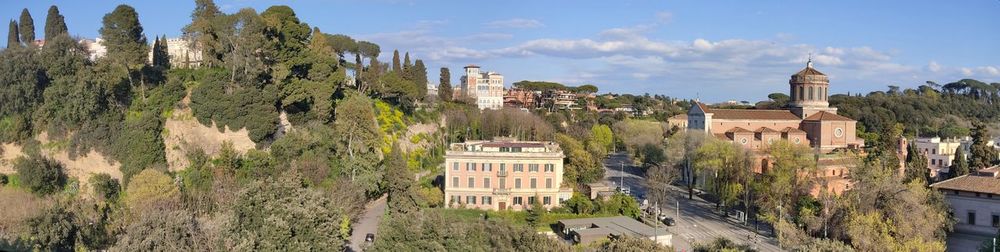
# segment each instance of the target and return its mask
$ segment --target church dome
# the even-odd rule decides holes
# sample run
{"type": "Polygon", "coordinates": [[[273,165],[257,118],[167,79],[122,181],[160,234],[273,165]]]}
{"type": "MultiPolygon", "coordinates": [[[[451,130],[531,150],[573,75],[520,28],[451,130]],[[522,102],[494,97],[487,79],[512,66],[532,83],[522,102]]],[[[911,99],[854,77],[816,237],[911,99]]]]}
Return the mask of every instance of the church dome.
{"type": "Polygon", "coordinates": [[[823,73],[813,68],[812,63],[810,59],[805,68],[796,73],[791,76],[790,83],[793,84],[799,83],[803,84],[807,83],[818,84],[827,84],[829,80],[827,76],[823,73]]]}

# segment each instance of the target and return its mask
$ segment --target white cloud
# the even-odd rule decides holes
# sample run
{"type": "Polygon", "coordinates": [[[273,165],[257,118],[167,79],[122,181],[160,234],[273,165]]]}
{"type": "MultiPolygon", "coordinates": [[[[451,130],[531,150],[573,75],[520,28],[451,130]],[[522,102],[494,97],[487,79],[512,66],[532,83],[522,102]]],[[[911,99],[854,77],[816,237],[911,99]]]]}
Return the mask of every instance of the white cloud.
{"type": "Polygon", "coordinates": [[[928,64],[927,69],[932,72],[937,72],[941,71],[942,67],[942,66],[935,61],[930,61],[928,64]]]}
{"type": "Polygon", "coordinates": [[[513,18],[515,19],[500,20],[484,23],[485,26],[492,28],[515,28],[519,29],[544,27],[544,24],[537,20],[533,19],[513,18]]]}

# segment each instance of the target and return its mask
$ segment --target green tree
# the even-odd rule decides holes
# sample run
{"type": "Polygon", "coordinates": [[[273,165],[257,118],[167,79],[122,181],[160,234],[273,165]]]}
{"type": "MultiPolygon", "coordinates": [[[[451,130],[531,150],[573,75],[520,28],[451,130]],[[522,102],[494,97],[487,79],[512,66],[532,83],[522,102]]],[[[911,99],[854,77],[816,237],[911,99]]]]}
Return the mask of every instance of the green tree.
{"type": "Polygon", "coordinates": [[[357,41],[349,36],[341,34],[335,34],[331,35],[325,35],[324,39],[328,42],[334,52],[342,59],[346,53],[350,52],[359,55],[359,46],[357,41]]]}
{"type": "MultiPolygon", "coordinates": [[[[103,17],[103,25],[99,31],[104,40],[103,44],[107,49],[107,53],[106,58],[125,71],[130,85],[136,88],[136,76],[146,63],[149,50],[146,36],[143,33],[143,27],[139,22],[138,15],[133,7],[123,4],[116,7],[115,10],[103,17]]],[[[143,83],[141,89],[144,98],[145,83],[143,83]]]]}
{"type": "Polygon", "coordinates": [[[35,37],[35,32],[34,28],[33,19],[28,11],[25,7],[20,14],[19,23],[19,27],[18,31],[20,35],[20,40],[25,44],[30,46],[34,45],[35,37]]]}
{"type": "Polygon", "coordinates": [[[17,23],[12,18],[10,21],[8,32],[8,37],[7,48],[12,48],[21,47],[17,23]]]}
{"type": "Polygon", "coordinates": [[[221,32],[225,29],[224,25],[227,18],[219,9],[213,0],[195,0],[195,7],[191,14],[192,22],[183,28],[184,35],[190,38],[198,44],[203,56],[203,61],[204,65],[211,67],[220,65],[225,51],[221,32]]]}
{"type": "Polygon", "coordinates": [[[396,142],[384,162],[386,173],[386,180],[388,195],[388,206],[390,213],[397,214],[403,214],[412,213],[418,211],[420,203],[420,197],[417,193],[417,189],[415,186],[412,173],[407,165],[404,154],[396,142]]]}
{"type": "Polygon", "coordinates": [[[613,214],[617,214],[627,216],[634,218],[639,218],[641,211],[638,203],[634,197],[621,193],[616,193],[605,201],[600,203],[600,211],[604,213],[613,214]]]}
{"type": "Polygon", "coordinates": [[[154,209],[140,214],[138,218],[125,224],[124,229],[117,242],[109,251],[203,251],[213,249],[208,246],[206,235],[201,230],[200,224],[196,218],[191,212],[182,210],[154,209]]]}
{"type": "Polygon", "coordinates": [[[949,168],[949,176],[953,178],[956,177],[969,174],[970,172],[970,164],[966,159],[965,154],[962,147],[960,145],[955,152],[955,157],[952,162],[952,164],[949,168]]]}
{"type": "Polygon", "coordinates": [[[403,70],[405,70],[413,66],[413,65],[410,60],[409,54],[410,53],[406,52],[404,54],[403,66],[403,70]]]}
{"type": "Polygon", "coordinates": [[[999,152],[988,143],[993,139],[985,124],[981,122],[977,122],[973,124],[972,138],[973,142],[970,148],[970,153],[969,166],[973,172],[982,169],[987,168],[993,165],[997,159],[999,152]]]}
{"type": "Polygon", "coordinates": [[[531,204],[531,208],[527,209],[527,214],[525,218],[526,221],[530,227],[537,228],[542,222],[543,217],[547,211],[542,204],[540,195],[536,194],[534,198],[535,200],[529,204],[531,204]]]}
{"type": "Polygon", "coordinates": [[[451,84],[450,83],[451,78],[449,69],[446,67],[442,67],[440,70],[440,74],[438,90],[438,95],[441,100],[447,102],[451,102],[453,99],[453,94],[454,92],[451,84]]]}
{"type": "Polygon", "coordinates": [[[40,157],[20,157],[14,161],[14,168],[19,176],[22,185],[37,195],[44,195],[56,192],[62,189],[65,184],[67,179],[61,164],[54,160],[40,157]]]}
{"type": "Polygon", "coordinates": [[[906,171],[906,177],[903,181],[907,182],[919,179],[927,183],[931,182],[930,177],[930,172],[928,168],[928,160],[924,153],[921,153],[915,146],[915,144],[911,144],[907,146],[906,171]]]}
{"type": "Polygon", "coordinates": [[[340,136],[337,140],[337,155],[348,176],[360,185],[364,187],[369,196],[374,196],[380,191],[382,178],[382,174],[377,165],[381,158],[380,147],[382,136],[375,119],[375,114],[372,101],[366,97],[357,94],[353,94],[338,102],[335,115],[334,127],[336,134],[340,136]]]}
{"type": "Polygon", "coordinates": [[[650,239],[630,236],[631,235],[623,235],[614,237],[602,243],[596,251],[603,252],[647,252],[658,251],[660,252],[675,251],[669,247],[665,247],[657,242],[650,239]]]}
{"type": "Polygon", "coordinates": [[[79,228],[74,224],[76,220],[76,216],[59,204],[48,208],[37,216],[26,221],[26,226],[29,227],[29,233],[31,238],[30,242],[35,250],[44,251],[73,251],[76,241],[79,228]]]}
{"type": "Polygon", "coordinates": [[[233,219],[223,227],[227,243],[236,245],[229,249],[245,251],[292,251],[315,250],[340,250],[345,242],[340,233],[340,225],[343,215],[333,201],[319,192],[301,186],[297,178],[283,177],[276,182],[257,181],[252,183],[238,195],[231,209],[233,219]]]}
{"type": "Polygon", "coordinates": [[[400,58],[398,50],[394,50],[393,52],[392,65],[392,71],[399,73],[403,72],[402,71],[401,63],[400,62],[400,58]]]}
{"type": "Polygon", "coordinates": [[[43,92],[49,81],[45,75],[44,62],[40,62],[39,55],[33,50],[27,50],[9,49],[0,54],[0,88],[0,100],[5,101],[0,108],[0,116],[6,116],[18,114],[27,115],[43,102],[43,92]]]}
{"type": "Polygon", "coordinates": [[[612,131],[610,127],[606,125],[602,124],[596,124],[591,127],[591,137],[589,142],[594,143],[594,146],[598,146],[603,149],[605,153],[612,151],[614,146],[614,136],[612,131]]]}
{"type": "Polygon", "coordinates": [[[724,206],[729,207],[733,206],[746,189],[751,161],[748,153],[742,147],[738,146],[731,142],[718,140],[719,141],[710,141],[698,149],[695,165],[708,176],[711,176],[710,181],[710,190],[719,200],[716,205],[717,208],[724,206]]]}
{"type": "Polygon", "coordinates": [[[582,184],[595,182],[603,176],[604,171],[599,159],[595,159],[595,157],[585,150],[582,144],[577,140],[568,135],[562,134],[557,134],[555,139],[560,145],[566,155],[566,160],[564,163],[565,170],[563,175],[565,184],[569,186],[576,184],[582,184]]]}
{"type": "Polygon", "coordinates": [[[121,185],[119,183],[117,179],[113,178],[106,173],[100,173],[98,174],[92,175],[89,181],[93,189],[95,197],[99,199],[112,201],[117,199],[118,196],[121,189],[121,185]]]}
{"type": "Polygon", "coordinates": [[[779,220],[779,208],[788,209],[808,193],[811,178],[816,169],[816,164],[813,152],[806,145],[795,144],[785,140],[780,140],[769,145],[767,149],[768,159],[764,162],[770,162],[768,169],[763,173],[755,185],[754,192],[756,196],[756,204],[762,206],[760,210],[765,219],[775,223],[779,220]]]}
{"type": "Polygon", "coordinates": [[[152,66],[157,67],[165,69],[170,67],[168,51],[166,40],[165,35],[162,39],[159,37],[155,37],[152,52],[152,66]]]}
{"type": "MultiPolygon", "coordinates": [[[[229,22],[227,26],[231,31],[222,33],[221,38],[224,43],[225,52],[222,63],[231,71],[228,85],[237,85],[253,87],[258,87],[270,81],[272,49],[267,48],[268,39],[264,34],[267,27],[260,15],[252,8],[244,8],[228,18],[229,22]]],[[[231,94],[234,87],[227,86],[226,92],[231,94]]]]}
{"type": "Polygon", "coordinates": [[[293,67],[299,62],[290,62],[294,59],[301,58],[303,53],[306,51],[310,36],[311,30],[308,24],[300,22],[295,13],[290,7],[283,5],[278,5],[270,7],[260,14],[261,17],[267,25],[265,33],[270,43],[271,50],[277,62],[287,67],[290,72],[290,76],[296,76],[300,77],[305,74],[293,67]]]}
{"type": "Polygon", "coordinates": [[[364,57],[368,58],[373,59],[378,57],[380,53],[380,48],[377,44],[367,41],[358,41],[357,44],[358,52],[364,57]]]}
{"type": "Polygon", "coordinates": [[[59,13],[57,6],[53,5],[48,9],[44,30],[45,30],[45,34],[44,38],[47,44],[53,40],[57,36],[65,34],[68,35],[68,29],[64,19],[64,16],[59,13]]]}
{"type": "Polygon", "coordinates": [[[417,96],[420,100],[427,96],[427,70],[423,60],[417,59],[412,67],[411,71],[414,84],[416,87],[417,92],[417,96]]]}
{"type": "Polygon", "coordinates": [[[596,210],[593,201],[588,198],[587,196],[580,193],[574,193],[572,197],[561,204],[565,207],[571,209],[573,213],[578,214],[592,214],[596,210]]]}

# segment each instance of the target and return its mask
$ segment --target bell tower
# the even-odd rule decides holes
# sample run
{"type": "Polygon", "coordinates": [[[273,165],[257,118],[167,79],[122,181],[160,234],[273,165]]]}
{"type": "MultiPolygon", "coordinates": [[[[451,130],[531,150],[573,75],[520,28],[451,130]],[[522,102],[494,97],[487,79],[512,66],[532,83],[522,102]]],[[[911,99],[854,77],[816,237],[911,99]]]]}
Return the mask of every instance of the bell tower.
{"type": "Polygon", "coordinates": [[[790,101],[791,111],[803,119],[818,112],[824,111],[836,114],[836,108],[829,107],[828,98],[829,79],[826,75],[813,68],[810,56],[805,68],[790,77],[789,83],[790,89],[789,96],[790,94],[790,101]]]}

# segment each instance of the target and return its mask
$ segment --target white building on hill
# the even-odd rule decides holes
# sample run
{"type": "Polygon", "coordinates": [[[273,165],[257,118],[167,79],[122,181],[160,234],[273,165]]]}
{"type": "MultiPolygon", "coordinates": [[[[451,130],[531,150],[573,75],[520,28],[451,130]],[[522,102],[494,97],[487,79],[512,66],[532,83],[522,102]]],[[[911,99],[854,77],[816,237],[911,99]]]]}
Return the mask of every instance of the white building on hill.
{"type": "Polygon", "coordinates": [[[493,71],[485,72],[480,72],[480,67],[475,65],[469,65],[465,67],[465,74],[461,79],[461,88],[463,96],[473,99],[479,109],[500,109],[503,105],[504,83],[502,75],[493,71]]]}

